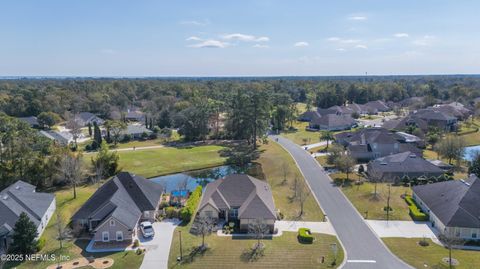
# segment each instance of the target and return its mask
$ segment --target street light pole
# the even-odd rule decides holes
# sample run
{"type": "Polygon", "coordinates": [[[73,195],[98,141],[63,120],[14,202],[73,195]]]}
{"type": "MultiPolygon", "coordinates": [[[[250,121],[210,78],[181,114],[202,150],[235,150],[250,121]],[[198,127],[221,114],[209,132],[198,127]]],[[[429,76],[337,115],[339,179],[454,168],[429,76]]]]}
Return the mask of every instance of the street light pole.
{"type": "Polygon", "coordinates": [[[180,249],[180,260],[184,259],[183,258],[182,243],[181,231],[179,231],[179,235],[180,249]]]}
{"type": "Polygon", "coordinates": [[[392,185],[388,184],[388,190],[387,205],[387,209],[386,207],[387,213],[387,221],[389,221],[389,217],[390,205],[390,196],[391,186],[392,185]]]}

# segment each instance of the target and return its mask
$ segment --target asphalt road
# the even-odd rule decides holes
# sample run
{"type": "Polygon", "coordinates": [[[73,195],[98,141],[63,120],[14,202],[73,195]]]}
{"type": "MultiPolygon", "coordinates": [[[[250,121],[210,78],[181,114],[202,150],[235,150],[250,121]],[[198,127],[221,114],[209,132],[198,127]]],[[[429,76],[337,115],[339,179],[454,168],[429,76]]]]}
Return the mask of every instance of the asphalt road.
{"type": "Polygon", "coordinates": [[[280,136],[272,136],[273,140],[278,139],[278,143],[284,147],[292,155],[303,174],[316,198],[328,219],[332,224],[346,252],[346,262],[342,268],[369,269],[389,269],[412,268],[394,255],[389,250],[367,225],[363,218],[338,188],[333,185],[330,177],[325,173],[323,169],[313,157],[306,151],[289,140],[280,136]]]}

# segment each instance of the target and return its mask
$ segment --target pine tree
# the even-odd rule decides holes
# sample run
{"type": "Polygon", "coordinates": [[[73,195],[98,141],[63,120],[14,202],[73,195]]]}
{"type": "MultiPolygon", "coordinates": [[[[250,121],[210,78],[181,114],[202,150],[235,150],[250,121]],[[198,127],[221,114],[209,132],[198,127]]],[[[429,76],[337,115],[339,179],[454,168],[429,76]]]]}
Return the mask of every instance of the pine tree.
{"type": "Polygon", "coordinates": [[[93,148],[96,149],[100,146],[102,142],[102,138],[100,129],[97,123],[95,122],[94,121],[94,125],[93,136],[94,134],[93,141],[93,148]]]}
{"type": "Polygon", "coordinates": [[[92,126],[91,122],[88,122],[88,131],[90,138],[92,135],[92,126]]]}
{"type": "Polygon", "coordinates": [[[19,254],[32,254],[36,252],[37,241],[36,240],[37,234],[37,230],[35,224],[31,221],[26,213],[22,212],[19,218],[14,227],[14,232],[12,237],[13,241],[10,247],[12,253],[19,254]]]}

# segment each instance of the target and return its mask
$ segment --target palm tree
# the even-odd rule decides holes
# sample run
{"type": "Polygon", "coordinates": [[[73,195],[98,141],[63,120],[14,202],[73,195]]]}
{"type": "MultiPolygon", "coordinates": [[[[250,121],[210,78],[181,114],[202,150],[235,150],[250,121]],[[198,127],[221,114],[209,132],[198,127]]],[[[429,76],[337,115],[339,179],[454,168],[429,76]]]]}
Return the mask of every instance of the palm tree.
{"type": "Polygon", "coordinates": [[[326,146],[326,150],[328,150],[329,142],[330,141],[334,139],[333,134],[331,131],[322,131],[320,137],[320,141],[326,140],[327,142],[326,146]]]}

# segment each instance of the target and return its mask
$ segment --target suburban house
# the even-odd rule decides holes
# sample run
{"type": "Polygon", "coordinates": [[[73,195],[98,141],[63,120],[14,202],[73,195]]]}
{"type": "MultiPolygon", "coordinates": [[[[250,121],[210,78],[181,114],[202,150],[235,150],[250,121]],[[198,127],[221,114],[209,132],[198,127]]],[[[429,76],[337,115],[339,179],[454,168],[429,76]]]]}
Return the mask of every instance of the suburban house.
{"type": "Polygon", "coordinates": [[[457,119],[456,117],[444,112],[430,108],[422,109],[417,111],[413,113],[414,116],[423,120],[426,121],[429,126],[434,126],[440,129],[448,132],[451,131],[455,131],[457,127],[457,119]]]}
{"type": "Polygon", "coordinates": [[[79,126],[88,126],[89,124],[93,125],[95,123],[98,125],[103,125],[104,121],[104,120],[97,116],[92,113],[88,112],[80,112],[75,116],[75,120],[79,126]]]}
{"type": "Polygon", "coordinates": [[[54,212],[56,208],[56,200],[54,194],[46,193],[36,192],[36,187],[23,181],[19,180],[0,192],[0,253],[6,250],[11,242],[11,237],[13,233],[13,229],[22,212],[26,213],[37,228],[38,238],[42,234],[54,212]]]}
{"type": "Polygon", "coordinates": [[[322,117],[321,116],[318,111],[306,111],[298,117],[298,119],[299,121],[310,122],[314,116],[314,114],[319,114],[316,116],[320,117],[322,117]]]}
{"type": "Polygon", "coordinates": [[[367,165],[367,174],[370,181],[399,183],[403,177],[407,176],[410,178],[417,178],[423,176],[428,177],[437,177],[443,175],[445,171],[424,159],[409,151],[387,156],[370,161],[367,165]]]}
{"type": "Polygon", "coordinates": [[[346,148],[350,155],[358,161],[367,161],[394,154],[408,151],[418,156],[422,157],[422,150],[416,147],[416,144],[412,143],[403,136],[382,128],[368,128],[353,132],[348,132],[337,134],[335,136],[336,143],[343,145],[346,148]]]}
{"type": "Polygon", "coordinates": [[[353,113],[357,113],[358,115],[377,114],[378,112],[378,110],[376,109],[363,104],[359,104],[353,103],[351,104],[347,104],[346,107],[352,111],[353,113]]]}
{"type": "Polygon", "coordinates": [[[116,242],[131,243],[137,235],[137,229],[140,222],[144,220],[155,221],[162,194],[165,192],[162,186],[152,181],[136,175],[126,172],[121,172],[98,189],[74,215],[72,218],[73,226],[76,231],[86,231],[92,234],[94,242],[116,242]]]}
{"type": "Polygon", "coordinates": [[[384,102],[380,100],[375,100],[377,101],[371,101],[366,103],[365,106],[366,106],[375,111],[382,112],[386,112],[391,111],[391,108],[384,102]]]}
{"type": "Polygon", "coordinates": [[[139,110],[137,109],[129,109],[125,115],[124,117],[126,121],[131,121],[143,123],[145,120],[145,114],[139,110]]]}
{"type": "Polygon", "coordinates": [[[435,183],[424,185],[414,186],[412,196],[424,212],[428,213],[432,226],[436,227],[440,232],[450,237],[460,238],[466,240],[473,240],[478,241],[480,237],[480,180],[476,175],[472,175],[466,180],[454,180],[435,183]]]}
{"type": "Polygon", "coordinates": [[[333,114],[319,115],[319,113],[314,113],[312,119],[309,124],[308,129],[311,130],[326,130],[333,131],[348,130],[357,125],[356,121],[349,115],[341,114],[333,114]]]}
{"type": "Polygon", "coordinates": [[[274,224],[277,217],[276,210],[271,189],[268,183],[244,174],[233,174],[217,180],[206,185],[198,210],[197,215],[201,217],[210,217],[216,220],[233,221],[239,221],[240,230],[248,230],[248,224],[255,220],[262,220],[268,225],[270,232],[274,232],[274,224]]]}
{"type": "Polygon", "coordinates": [[[386,129],[400,131],[405,131],[411,126],[412,126],[420,130],[424,135],[428,130],[428,125],[427,121],[413,115],[409,115],[399,119],[394,119],[387,121],[383,123],[382,127],[386,129]]]}
{"type": "Polygon", "coordinates": [[[145,134],[149,135],[153,132],[145,127],[144,125],[136,124],[128,124],[126,129],[121,131],[121,136],[124,137],[125,135],[129,135],[131,138],[136,139],[142,138],[145,132],[145,134]]]}
{"type": "Polygon", "coordinates": [[[70,132],[63,131],[63,132],[51,130],[46,131],[42,130],[39,133],[44,136],[62,145],[67,145],[72,142],[74,141],[73,136],[70,132]]]}
{"type": "Polygon", "coordinates": [[[39,126],[38,120],[37,117],[33,116],[28,116],[30,117],[20,117],[18,118],[19,120],[24,122],[31,126],[30,127],[34,128],[38,128],[39,126]]]}

